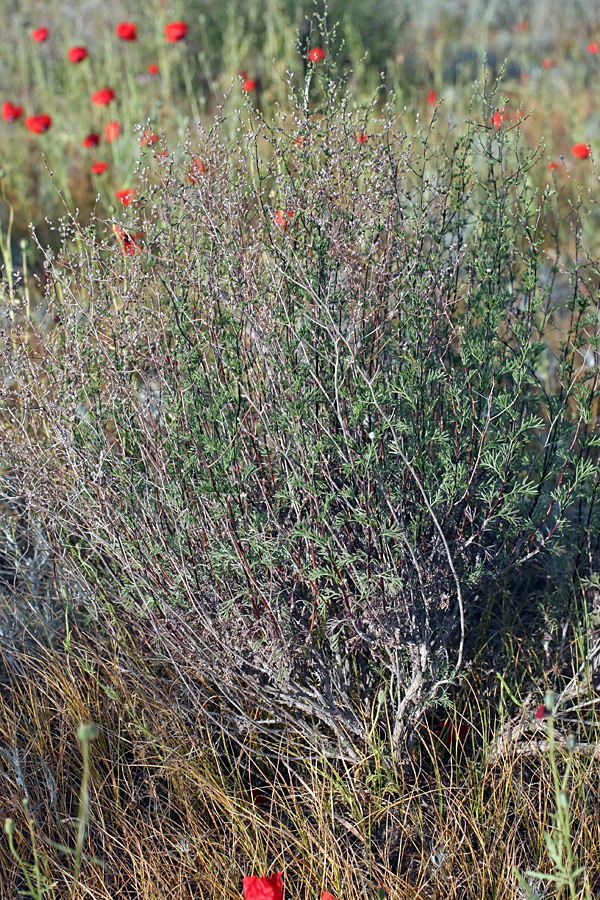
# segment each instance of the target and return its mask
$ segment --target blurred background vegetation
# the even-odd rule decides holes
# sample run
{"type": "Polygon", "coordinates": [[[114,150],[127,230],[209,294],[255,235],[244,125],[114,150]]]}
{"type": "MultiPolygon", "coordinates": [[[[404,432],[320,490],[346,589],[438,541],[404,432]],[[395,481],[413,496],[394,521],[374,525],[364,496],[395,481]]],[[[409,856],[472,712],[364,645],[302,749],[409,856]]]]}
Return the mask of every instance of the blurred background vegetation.
{"type": "MultiPolygon", "coordinates": [[[[48,3],[19,3],[7,13],[0,55],[2,70],[2,98],[25,108],[21,121],[0,123],[2,185],[15,210],[15,229],[22,235],[31,221],[42,228],[46,217],[55,218],[66,205],[87,215],[99,194],[103,213],[114,200],[114,191],[131,183],[135,161],[144,150],[133,128],[148,123],[171,150],[181,141],[197,141],[197,121],[210,122],[218,107],[226,117],[247,100],[269,117],[278,104],[285,108],[289,101],[285,73],[292,72],[298,85],[304,77],[307,48],[326,45],[325,70],[337,79],[345,79],[356,107],[377,95],[382,84],[394,95],[408,131],[432,114],[436,100],[444,100],[437,114],[445,129],[465,120],[472,101],[474,79],[481,78],[484,57],[489,78],[504,72],[502,86],[510,114],[536,112],[523,126],[531,147],[544,140],[544,162],[530,177],[541,183],[547,177],[546,166],[564,156],[571,165],[570,147],[582,141],[594,144],[599,129],[597,84],[600,56],[590,50],[600,38],[598,12],[593,3],[536,0],[527,3],[439,2],[332,0],[329,5],[327,36],[311,16],[320,6],[286,0],[169,3],[148,0],[142,18],[135,3],[86,0],[65,8],[48,3]],[[31,135],[22,127],[25,116],[42,113],[52,116],[52,128],[43,135],[31,135]],[[185,41],[167,45],[162,32],[166,22],[184,19],[189,26],[185,41]],[[124,43],[115,37],[116,24],[127,19],[138,23],[137,41],[124,43]],[[91,94],[107,86],[117,94],[110,106],[98,108],[90,102],[91,94]],[[77,66],[66,60],[71,46],[85,46],[90,56],[77,66]],[[120,124],[120,137],[107,145],[103,130],[112,120],[120,124]],[[48,27],[49,39],[38,45],[30,38],[33,28],[48,27]],[[100,134],[99,147],[85,150],[81,143],[89,133],[100,134]],[[102,177],[91,174],[91,163],[100,159],[110,166],[102,177]],[[246,78],[256,82],[256,89],[245,97],[241,86],[246,78]],[[151,65],[159,66],[157,76],[147,73],[151,65]]],[[[315,78],[311,87],[313,103],[318,100],[320,88],[315,78]]]]}

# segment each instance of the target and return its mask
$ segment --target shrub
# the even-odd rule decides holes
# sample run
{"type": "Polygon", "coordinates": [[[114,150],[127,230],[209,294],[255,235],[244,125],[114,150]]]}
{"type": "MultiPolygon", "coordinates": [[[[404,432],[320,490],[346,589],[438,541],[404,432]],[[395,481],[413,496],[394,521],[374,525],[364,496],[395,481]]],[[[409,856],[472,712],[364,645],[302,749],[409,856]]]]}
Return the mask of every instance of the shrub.
{"type": "Polygon", "coordinates": [[[519,125],[491,125],[498,101],[484,89],[478,115],[432,150],[432,126],[408,137],[392,105],[354,110],[347,94],[317,72],[306,77],[322,78],[323,102],[313,110],[290,84],[292,111],[267,124],[251,110],[231,143],[222,136],[230,125],[222,116],[202,138],[202,169],[190,144],[179,157],[156,157],[141,172],[136,198],[108,225],[119,237],[114,247],[98,223],[63,222],[64,243],[56,259],[46,250],[46,308],[51,321],[34,356],[19,341],[16,326],[6,356],[12,400],[4,405],[3,451],[8,462],[4,494],[17,478],[34,517],[43,522],[62,577],[73,580],[96,608],[116,614],[122,604],[139,611],[141,627],[153,629],[161,653],[196,671],[204,688],[187,681],[206,717],[217,716],[229,737],[275,747],[287,728],[308,748],[349,760],[379,748],[389,759],[406,758],[416,723],[461,675],[470,659],[469,633],[483,597],[528,564],[545,576],[559,556],[581,566],[596,559],[594,393],[597,375],[576,355],[596,347],[597,321],[588,314],[587,270],[580,260],[573,273],[569,338],[555,362],[547,341],[560,303],[540,275],[548,235],[543,226],[554,195],[533,196],[527,180],[537,154],[523,151],[519,125]]]}

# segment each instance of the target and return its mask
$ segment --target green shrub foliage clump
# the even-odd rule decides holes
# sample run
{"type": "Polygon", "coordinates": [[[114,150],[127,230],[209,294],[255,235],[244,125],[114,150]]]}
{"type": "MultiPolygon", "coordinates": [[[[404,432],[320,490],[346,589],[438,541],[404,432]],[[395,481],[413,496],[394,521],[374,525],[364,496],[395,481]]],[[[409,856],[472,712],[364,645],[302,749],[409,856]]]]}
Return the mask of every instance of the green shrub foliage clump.
{"type": "MultiPolygon", "coordinates": [[[[254,110],[237,123],[223,115],[201,137],[201,151],[188,146],[165,158],[148,150],[135,200],[108,226],[65,223],[62,249],[54,257],[46,250],[46,328],[39,353],[27,353],[16,337],[9,342],[4,365],[10,370],[4,414],[5,494],[18,478],[33,514],[43,522],[61,572],[102,610],[137,609],[141,627],[154,629],[160,651],[177,660],[200,707],[240,740],[255,732],[275,746],[282,729],[291,729],[311,748],[351,759],[383,742],[390,759],[405,756],[416,724],[470,662],[469,633],[483,600],[506,578],[535,563],[542,576],[562,561],[582,568],[595,557],[597,471],[595,454],[594,371],[580,361],[596,347],[597,320],[589,314],[588,267],[577,262],[566,299],[556,291],[561,263],[545,223],[557,221],[555,194],[533,195],[527,173],[539,160],[522,147],[519,123],[492,126],[493,104],[483,90],[463,131],[439,138],[434,123],[410,137],[392,105],[359,110],[323,76],[323,102],[313,109],[290,87],[293,110],[266,124],[254,110]],[[548,338],[560,317],[569,335],[557,349],[548,338]]],[[[582,254],[575,213],[567,237],[582,254]]]]}

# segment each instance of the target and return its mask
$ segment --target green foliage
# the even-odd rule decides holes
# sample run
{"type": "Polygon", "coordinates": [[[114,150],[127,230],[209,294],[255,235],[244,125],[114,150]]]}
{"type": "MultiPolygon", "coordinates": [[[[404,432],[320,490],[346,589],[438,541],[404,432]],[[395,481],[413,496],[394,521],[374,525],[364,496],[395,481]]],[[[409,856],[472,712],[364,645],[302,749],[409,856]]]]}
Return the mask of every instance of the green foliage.
{"type": "MultiPolygon", "coordinates": [[[[533,566],[542,577],[558,555],[577,564],[597,527],[594,413],[595,375],[575,359],[596,338],[597,323],[578,305],[562,353],[558,386],[550,384],[546,326],[558,304],[541,275],[540,229],[553,194],[534,195],[527,179],[538,158],[523,147],[519,125],[498,131],[489,125],[497,86],[477,94],[466,130],[433,144],[434,125],[409,137],[392,105],[353,110],[344,88],[309,70],[322,81],[324,102],[313,110],[288,86],[294,109],[267,122],[251,109],[230,143],[231,122],[218,120],[204,137],[205,175],[187,178],[173,162],[143,172],[139,200],[117,226],[144,237],[139,251],[109,250],[74,222],[51,269],[60,288],[46,299],[61,321],[33,380],[18,359],[9,361],[29,423],[28,454],[13,433],[5,451],[26,485],[32,510],[51,524],[51,540],[67,572],[91,591],[136,607],[166,653],[197,659],[200,672],[228,704],[231,735],[293,727],[322,752],[356,759],[374,739],[370,712],[386,698],[381,718],[390,758],[405,757],[417,722],[462,674],[471,655],[467,631],[479,614],[476,596],[501,586],[506,575],[533,566]]],[[[591,269],[573,272],[573,294],[591,269]]]]}

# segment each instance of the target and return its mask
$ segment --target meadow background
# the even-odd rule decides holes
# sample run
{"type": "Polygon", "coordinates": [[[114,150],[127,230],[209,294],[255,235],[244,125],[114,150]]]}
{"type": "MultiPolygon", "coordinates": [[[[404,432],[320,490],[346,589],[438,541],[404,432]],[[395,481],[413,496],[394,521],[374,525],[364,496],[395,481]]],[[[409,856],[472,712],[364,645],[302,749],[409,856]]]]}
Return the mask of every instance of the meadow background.
{"type": "Polygon", "coordinates": [[[598,679],[600,605],[598,491],[599,216],[596,148],[599,144],[600,16],[592,3],[368,0],[314,4],[293,0],[61,4],[18,2],[6,13],[0,51],[0,248],[2,255],[0,633],[0,882],[2,897],[141,898],[458,898],[594,897],[600,886],[598,679]]]}

